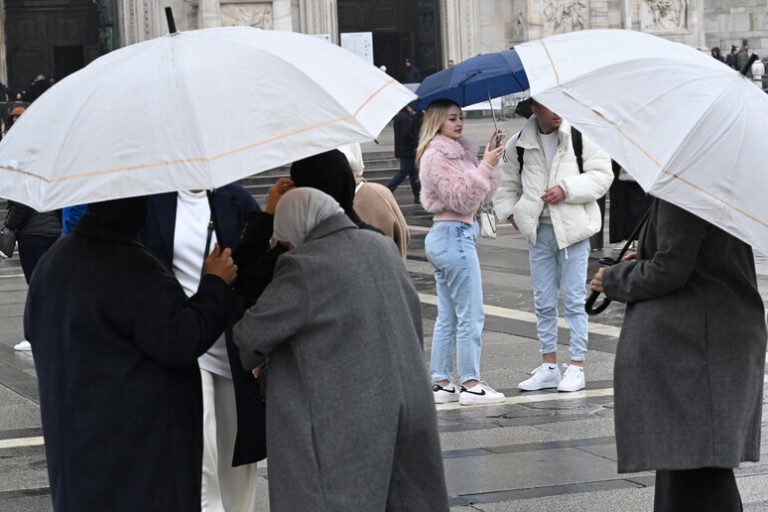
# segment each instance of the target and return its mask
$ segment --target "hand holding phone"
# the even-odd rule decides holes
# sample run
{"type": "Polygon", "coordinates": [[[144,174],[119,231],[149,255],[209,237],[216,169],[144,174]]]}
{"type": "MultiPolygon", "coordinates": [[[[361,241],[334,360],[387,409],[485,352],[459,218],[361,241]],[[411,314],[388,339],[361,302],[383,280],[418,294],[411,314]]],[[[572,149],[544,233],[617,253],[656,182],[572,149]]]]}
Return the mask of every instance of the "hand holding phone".
{"type": "Polygon", "coordinates": [[[495,132],[494,133],[491,138],[489,144],[489,149],[492,150],[497,149],[501,141],[501,131],[499,130],[495,132]]]}

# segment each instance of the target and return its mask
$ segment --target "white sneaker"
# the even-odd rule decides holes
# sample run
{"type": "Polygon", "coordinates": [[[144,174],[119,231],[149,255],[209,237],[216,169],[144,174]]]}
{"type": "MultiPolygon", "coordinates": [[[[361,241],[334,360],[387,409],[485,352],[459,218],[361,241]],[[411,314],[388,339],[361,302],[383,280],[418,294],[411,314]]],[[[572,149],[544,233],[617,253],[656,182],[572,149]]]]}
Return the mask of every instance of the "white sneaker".
{"type": "Polygon", "coordinates": [[[31,351],[31,344],[26,340],[24,340],[19,343],[15,345],[14,344],[14,349],[18,351],[31,351]]]}
{"type": "Polygon", "coordinates": [[[531,371],[532,377],[518,384],[518,389],[525,391],[535,391],[545,389],[556,388],[559,386],[561,379],[560,373],[556,364],[545,363],[531,371]]]}
{"type": "Polygon", "coordinates": [[[459,401],[459,391],[453,383],[450,383],[444,387],[439,385],[435,383],[433,386],[433,392],[434,400],[436,404],[440,404],[452,402],[459,401]]]}
{"type": "Polygon", "coordinates": [[[558,391],[565,392],[571,392],[580,390],[585,388],[585,380],[584,371],[582,367],[574,365],[568,365],[568,366],[558,386],[558,391]]]}
{"type": "Polygon", "coordinates": [[[503,403],[506,399],[505,395],[492,389],[486,382],[481,381],[472,388],[467,388],[463,385],[461,388],[459,401],[461,405],[473,405],[488,404],[503,403]]]}

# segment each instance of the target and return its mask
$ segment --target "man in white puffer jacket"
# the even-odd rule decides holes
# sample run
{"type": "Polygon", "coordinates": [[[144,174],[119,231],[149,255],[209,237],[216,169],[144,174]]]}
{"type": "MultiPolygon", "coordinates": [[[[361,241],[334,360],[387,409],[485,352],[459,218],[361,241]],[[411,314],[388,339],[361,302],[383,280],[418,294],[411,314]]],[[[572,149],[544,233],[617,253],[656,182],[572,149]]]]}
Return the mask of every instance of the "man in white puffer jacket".
{"type": "Polygon", "coordinates": [[[537,321],[537,331],[544,363],[533,371],[533,376],[518,385],[519,389],[528,391],[557,387],[559,391],[576,391],[585,388],[583,365],[586,352],[588,319],[584,307],[586,295],[587,266],[590,250],[589,237],[601,229],[601,215],[597,200],[607,192],[613,180],[610,157],[592,141],[583,138],[583,172],[580,172],[573,147],[571,129],[559,116],[534,100],[531,107],[533,114],[519,135],[510,139],[506,146],[506,157],[502,165],[502,180],[494,198],[494,207],[499,219],[507,219],[528,238],[530,267],[537,321]],[[562,378],[557,366],[557,307],[561,286],[566,318],[570,331],[570,364],[562,378]],[[523,149],[521,171],[518,157],[518,147],[523,149]]]}

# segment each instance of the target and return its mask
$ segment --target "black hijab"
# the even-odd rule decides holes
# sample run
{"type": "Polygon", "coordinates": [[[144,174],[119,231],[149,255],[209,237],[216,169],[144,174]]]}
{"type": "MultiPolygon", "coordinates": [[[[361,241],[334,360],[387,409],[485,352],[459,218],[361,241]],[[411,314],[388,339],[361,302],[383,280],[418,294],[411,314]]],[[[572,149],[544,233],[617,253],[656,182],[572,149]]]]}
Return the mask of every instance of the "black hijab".
{"type": "Polygon", "coordinates": [[[330,151],[309,157],[295,162],[291,165],[290,176],[296,187],[310,187],[318,189],[330,195],[338,202],[352,222],[361,228],[376,229],[363,222],[353,208],[355,192],[355,181],[353,173],[346,157],[341,151],[335,149],[330,151]]]}

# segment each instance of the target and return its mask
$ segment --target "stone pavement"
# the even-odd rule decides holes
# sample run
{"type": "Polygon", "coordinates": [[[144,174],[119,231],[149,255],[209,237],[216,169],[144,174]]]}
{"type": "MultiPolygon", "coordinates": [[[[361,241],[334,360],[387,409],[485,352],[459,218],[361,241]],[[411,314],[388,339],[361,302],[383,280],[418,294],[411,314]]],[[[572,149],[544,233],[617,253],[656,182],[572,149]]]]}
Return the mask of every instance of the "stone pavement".
{"type": "MultiPolygon", "coordinates": [[[[527,242],[508,226],[500,225],[498,240],[480,239],[478,246],[483,275],[486,316],[481,367],[487,383],[508,395],[506,403],[494,406],[462,407],[455,404],[438,405],[438,417],[452,512],[553,511],[648,511],[652,509],[654,475],[650,472],[624,475],[617,474],[613,424],[613,359],[624,307],[616,303],[590,323],[590,350],[586,364],[587,390],[575,393],[540,392],[519,393],[515,385],[540,363],[527,260],[527,242]]],[[[45,466],[34,365],[31,354],[15,352],[12,346],[22,338],[21,323],[26,286],[17,260],[0,261],[0,511],[50,512],[50,493],[45,466]]],[[[411,226],[412,237],[406,264],[423,302],[425,342],[428,354],[436,311],[433,272],[424,255],[423,239],[431,223],[429,215],[413,203],[407,181],[395,193],[411,226]]],[[[744,465],[736,472],[747,512],[768,511],[768,413],[764,405],[762,463],[744,465]]],[[[465,131],[472,139],[486,141],[493,129],[489,119],[468,120],[465,131]]],[[[367,153],[392,151],[391,129],[387,128],[379,139],[380,144],[368,143],[363,146],[367,153]]],[[[259,466],[260,501],[255,510],[268,511],[266,463],[259,466]]],[[[768,302],[768,262],[761,255],[758,266],[761,293],[768,302]]],[[[510,134],[519,129],[520,120],[503,121],[502,128],[510,134]]],[[[568,361],[567,345],[559,344],[560,361],[568,361]]],[[[591,270],[597,267],[596,258],[610,249],[592,254],[591,270]]],[[[567,341],[567,330],[562,328],[560,340],[567,341]]]]}

